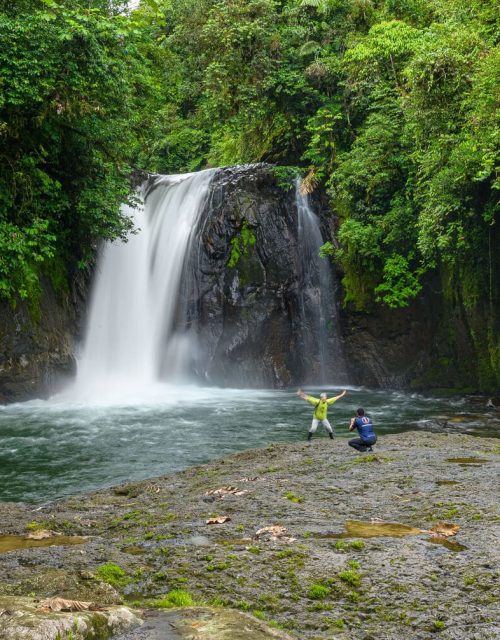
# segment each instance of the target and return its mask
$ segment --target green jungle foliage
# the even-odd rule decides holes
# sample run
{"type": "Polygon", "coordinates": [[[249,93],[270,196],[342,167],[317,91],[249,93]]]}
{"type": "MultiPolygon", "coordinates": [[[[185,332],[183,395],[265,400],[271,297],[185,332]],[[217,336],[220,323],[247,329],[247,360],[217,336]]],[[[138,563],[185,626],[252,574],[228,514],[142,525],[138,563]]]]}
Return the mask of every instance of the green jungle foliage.
{"type": "Polygon", "coordinates": [[[45,0],[0,2],[0,295],[15,304],[17,298],[36,299],[39,292],[39,275],[42,269],[50,274],[62,263],[69,269],[84,265],[91,255],[94,243],[102,238],[124,237],[131,226],[129,220],[120,214],[120,204],[131,198],[130,175],[134,155],[144,131],[145,105],[154,110],[154,96],[159,94],[152,68],[150,46],[145,29],[140,30],[129,17],[120,13],[120,7],[110,7],[107,3],[45,0]]]}
{"type": "Polygon", "coordinates": [[[460,266],[472,261],[477,265],[477,276],[465,296],[488,295],[483,285],[493,267],[488,251],[492,241],[498,178],[495,167],[498,132],[497,124],[499,53],[493,4],[479,0],[349,0],[225,0],[180,0],[142,8],[158,24],[160,41],[171,61],[172,84],[162,113],[158,113],[154,148],[142,150],[143,164],[161,171],[191,170],[202,166],[264,161],[300,166],[307,175],[307,185],[324,184],[340,221],[339,246],[330,252],[343,268],[346,300],[359,309],[380,301],[391,307],[404,306],[421,291],[423,273],[442,263],[460,266]]]}
{"type": "MultiPolygon", "coordinates": [[[[437,269],[454,274],[454,286],[466,305],[498,305],[497,169],[499,72],[498,17],[491,0],[143,0],[133,12],[104,0],[22,0],[0,3],[0,295],[13,300],[35,294],[41,265],[48,268],[56,256],[70,266],[86,262],[97,239],[123,237],[131,226],[117,206],[131,197],[129,177],[133,168],[164,172],[190,171],[203,167],[260,161],[301,168],[308,190],[323,184],[339,222],[338,243],[328,243],[323,250],[342,268],[346,303],[359,310],[381,302],[390,307],[406,306],[419,294],[426,272],[437,269]]],[[[244,236],[233,248],[233,254],[246,248],[244,236]]]]}

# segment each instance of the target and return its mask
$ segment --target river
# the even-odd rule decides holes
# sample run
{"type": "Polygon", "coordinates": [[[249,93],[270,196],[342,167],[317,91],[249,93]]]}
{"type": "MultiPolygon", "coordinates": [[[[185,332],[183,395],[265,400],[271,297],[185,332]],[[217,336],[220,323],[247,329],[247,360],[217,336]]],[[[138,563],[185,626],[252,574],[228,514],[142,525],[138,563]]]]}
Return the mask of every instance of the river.
{"type": "MultiPolygon", "coordinates": [[[[78,402],[64,395],[45,401],[37,400],[0,407],[0,501],[40,502],[131,481],[162,475],[249,448],[263,447],[273,442],[293,442],[305,440],[313,407],[296,397],[295,391],[219,389],[188,386],[155,385],[147,398],[107,398],[101,402],[78,402]]],[[[313,442],[320,438],[325,447],[347,448],[349,418],[361,404],[371,416],[380,435],[425,427],[426,421],[447,421],[450,428],[482,436],[498,436],[500,432],[500,414],[486,411],[484,398],[467,398],[437,399],[396,391],[378,391],[348,387],[348,395],[330,408],[329,415],[337,439],[330,443],[320,426],[313,442]]],[[[383,452],[383,438],[377,448],[383,452]]]]}

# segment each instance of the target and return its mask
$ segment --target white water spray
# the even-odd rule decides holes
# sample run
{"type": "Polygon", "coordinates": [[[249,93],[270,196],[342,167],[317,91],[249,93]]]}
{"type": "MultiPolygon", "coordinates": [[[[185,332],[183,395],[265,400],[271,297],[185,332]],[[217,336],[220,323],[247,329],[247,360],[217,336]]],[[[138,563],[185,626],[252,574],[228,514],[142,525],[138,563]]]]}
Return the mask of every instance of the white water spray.
{"type": "MultiPolygon", "coordinates": [[[[332,373],[337,381],[345,370],[338,338],[331,329],[338,325],[335,299],[334,284],[328,261],[321,258],[319,254],[320,248],[324,243],[321,232],[319,219],[312,209],[307,195],[300,190],[301,182],[297,179],[295,185],[295,191],[298,217],[298,234],[302,272],[301,277],[301,312],[304,323],[310,326],[311,330],[308,337],[310,341],[315,341],[313,353],[317,354],[318,360],[315,373],[315,381],[321,383],[332,382],[332,373]]],[[[306,342],[306,352],[308,347],[306,342]]]]}
{"type": "Polygon", "coordinates": [[[215,169],[197,173],[157,178],[147,194],[143,209],[126,209],[125,213],[131,216],[139,231],[125,243],[117,241],[104,245],[100,257],[90,306],[86,337],[75,384],[70,393],[79,397],[111,396],[127,399],[129,393],[136,397],[150,394],[155,384],[163,380],[175,382],[184,375],[191,345],[187,341],[182,329],[174,330],[180,281],[199,217],[204,208],[215,169]]]}

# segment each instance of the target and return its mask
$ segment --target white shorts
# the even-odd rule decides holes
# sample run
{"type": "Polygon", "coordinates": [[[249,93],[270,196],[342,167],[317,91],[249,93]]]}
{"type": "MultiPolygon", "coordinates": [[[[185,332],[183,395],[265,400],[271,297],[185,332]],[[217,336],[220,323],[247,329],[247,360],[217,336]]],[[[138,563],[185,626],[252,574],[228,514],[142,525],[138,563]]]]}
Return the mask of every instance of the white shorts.
{"type": "Polygon", "coordinates": [[[313,418],[311,426],[309,432],[312,433],[316,432],[318,425],[320,422],[327,432],[332,433],[333,433],[332,427],[331,426],[328,420],[326,419],[320,421],[319,419],[313,418]]]}

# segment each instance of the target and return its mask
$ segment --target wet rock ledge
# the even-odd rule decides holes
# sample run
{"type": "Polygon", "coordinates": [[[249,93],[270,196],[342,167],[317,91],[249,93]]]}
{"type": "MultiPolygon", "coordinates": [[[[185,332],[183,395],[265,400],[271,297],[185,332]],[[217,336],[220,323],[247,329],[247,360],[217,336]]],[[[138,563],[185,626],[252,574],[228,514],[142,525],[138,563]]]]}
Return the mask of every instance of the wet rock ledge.
{"type": "Polygon", "coordinates": [[[123,640],[198,639],[264,640],[274,638],[374,640],[429,639],[492,640],[499,637],[499,468],[500,440],[457,435],[409,432],[380,438],[374,454],[351,452],[343,441],[318,437],[310,444],[276,444],[265,449],[248,451],[179,473],[41,505],[0,504],[0,634],[1,639],[119,638],[123,640]],[[94,603],[91,611],[48,612],[42,609],[51,597],[94,603]],[[437,536],[430,533],[438,528],[451,536],[437,536]]]}

